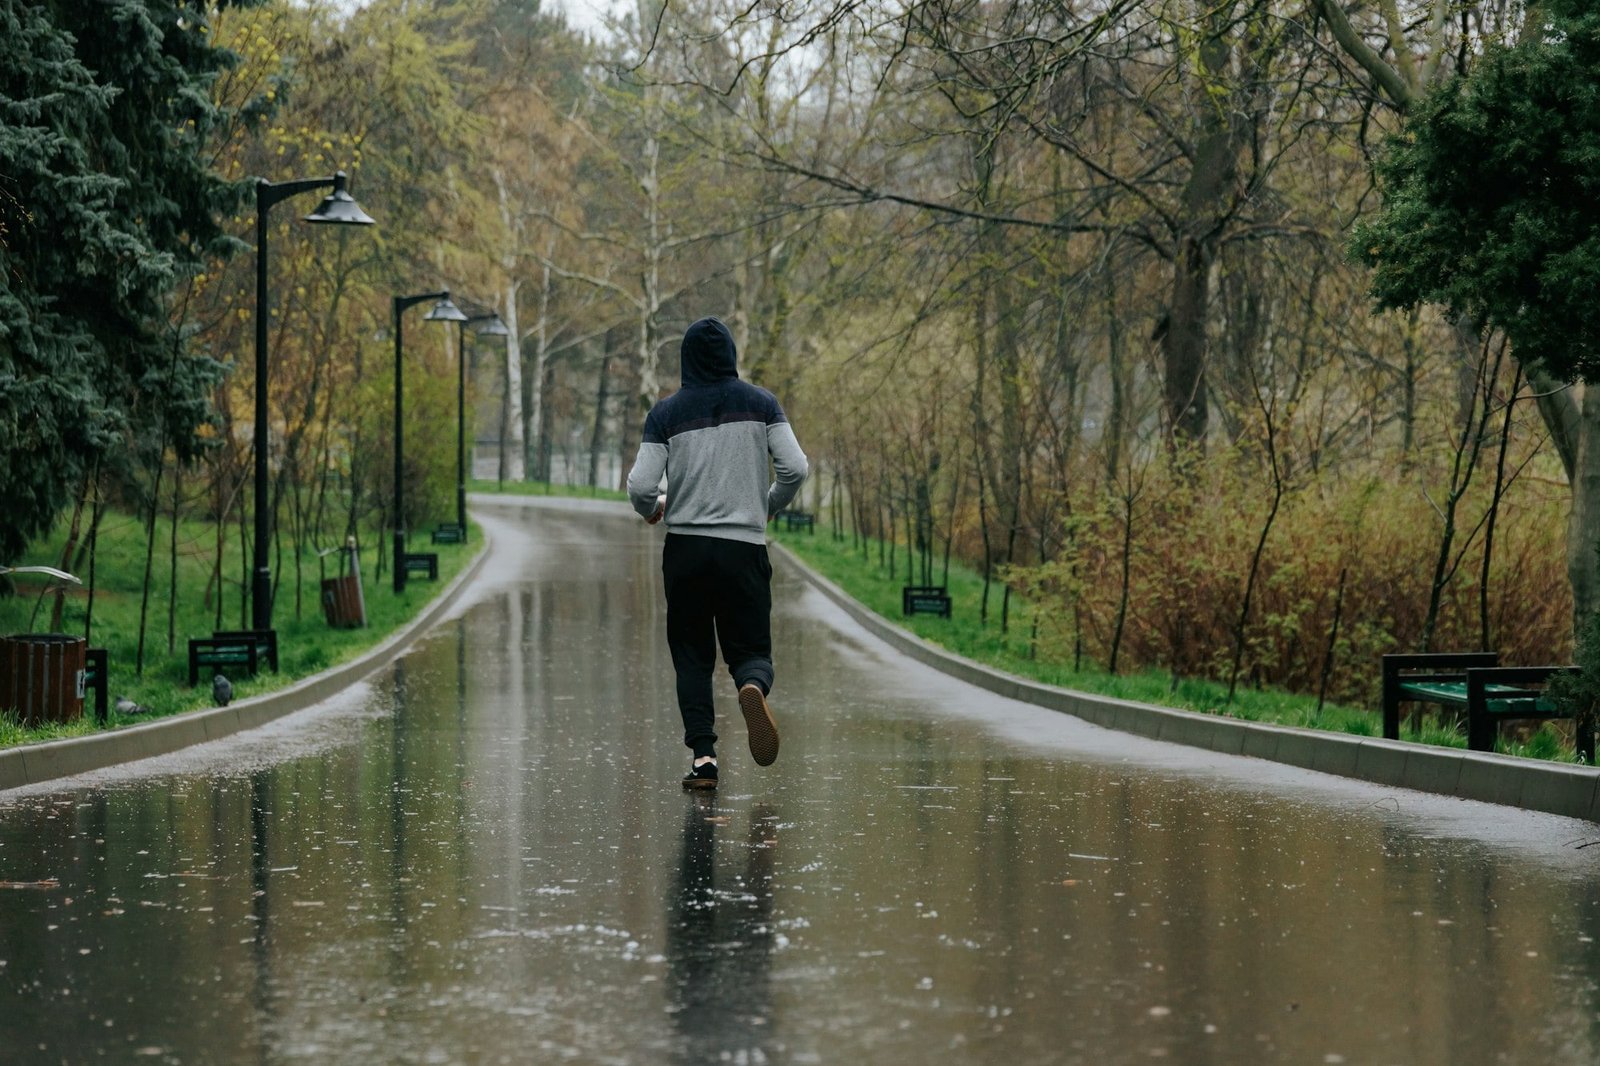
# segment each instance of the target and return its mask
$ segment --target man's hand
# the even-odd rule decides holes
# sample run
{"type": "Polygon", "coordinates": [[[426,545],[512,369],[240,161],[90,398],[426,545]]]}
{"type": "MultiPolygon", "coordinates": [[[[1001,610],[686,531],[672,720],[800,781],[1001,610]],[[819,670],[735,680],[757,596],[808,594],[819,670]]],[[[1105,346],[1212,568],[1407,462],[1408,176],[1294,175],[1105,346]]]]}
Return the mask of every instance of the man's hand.
{"type": "Polygon", "coordinates": [[[650,516],[646,518],[647,524],[655,525],[663,518],[666,504],[666,495],[658,495],[656,509],[650,516]]]}

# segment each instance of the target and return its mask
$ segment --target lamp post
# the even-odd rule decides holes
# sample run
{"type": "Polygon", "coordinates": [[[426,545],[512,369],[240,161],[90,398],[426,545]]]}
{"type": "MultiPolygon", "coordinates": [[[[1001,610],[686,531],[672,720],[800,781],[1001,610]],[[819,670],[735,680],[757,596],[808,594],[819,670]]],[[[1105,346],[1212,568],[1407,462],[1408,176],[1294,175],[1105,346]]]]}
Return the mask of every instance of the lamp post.
{"type": "Polygon", "coordinates": [[[259,179],[256,185],[256,222],[257,256],[255,340],[254,511],[254,561],[251,597],[253,629],[272,629],[272,582],[269,562],[268,463],[267,317],[269,308],[267,278],[268,244],[267,217],[272,206],[300,193],[331,187],[332,191],[304,221],[340,225],[372,225],[375,221],[364,213],[347,191],[347,175],[341,170],[331,177],[275,182],[259,179]]]}
{"type": "Polygon", "coordinates": [[[457,524],[464,542],[466,537],[466,466],[464,436],[464,412],[466,353],[465,343],[466,327],[472,323],[482,323],[473,330],[479,336],[508,336],[510,331],[497,313],[490,312],[466,317],[458,323],[458,443],[457,524]]]}
{"type": "Polygon", "coordinates": [[[394,429],[394,480],[393,589],[396,594],[403,592],[406,584],[405,555],[405,529],[403,509],[403,356],[402,312],[411,306],[431,300],[437,301],[425,316],[425,320],[463,322],[468,317],[451,302],[448,290],[393,298],[393,322],[395,365],[394,429]]]}

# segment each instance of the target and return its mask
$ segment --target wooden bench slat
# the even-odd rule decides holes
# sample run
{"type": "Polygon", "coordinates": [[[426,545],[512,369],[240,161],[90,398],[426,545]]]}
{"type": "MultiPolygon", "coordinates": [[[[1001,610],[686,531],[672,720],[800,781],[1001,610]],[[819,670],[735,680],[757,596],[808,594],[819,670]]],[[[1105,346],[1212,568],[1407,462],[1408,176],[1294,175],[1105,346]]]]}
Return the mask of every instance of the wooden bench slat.
{"type": "Polygon", "coordinates": [[[1402,682],[1399,689],[1408,696],[1423,701],[1465,704],[1467,697],[1467,687],[1464,681],[1457,683],[1434,682],[1430,683],[1416,683],[1402,682]]]}
{"type": "MultiPolygon", "coordinates": [[[[1401,691],[1420,700],[1432,702],[1467,704],[1468,699],[1468,687],[1464,680],[1458,683],[1440,682],[1414,683],[1403,680],[1400,686],[1401,691]]],[[[1517,694],[1537,695],[1530,690],[1515,686],[1494,684],[1485,687],[1485,692],[1497,696],[1504,695],[1515,699],[1517,694]]]]}
{"type": "Polygon", "coordinates": [[[1541,694],[1530,692],[1527,696],[1519,698],[1495,698],[1487,700],[1484,706],[1488,713],[1509,716],[1521,715],[1527,717],[1565,717],[1565,713],[1556,706],[1555,701],[1541,694]]]}

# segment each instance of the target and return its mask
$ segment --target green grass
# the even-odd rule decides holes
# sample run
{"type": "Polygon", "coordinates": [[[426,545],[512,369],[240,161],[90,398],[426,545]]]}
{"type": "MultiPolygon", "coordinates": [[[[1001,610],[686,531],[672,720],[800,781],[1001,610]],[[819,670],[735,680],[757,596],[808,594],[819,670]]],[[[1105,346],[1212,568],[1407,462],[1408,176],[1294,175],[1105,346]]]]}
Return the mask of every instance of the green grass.
{"type": "MultiPolygon", "coordinates": [[[[187,686],[187,640],[221,629],[248,627],[241,614],[238,530],[231,530],[224,563],[223,608],[219,626],[214,604],[205,600],[216,536],[215,526],[199,522],[180,522],[178,529],[177,604],[169,650],[170,521],[158,522],[142,663],[139,654],[141,592],[145,563],[145,538],[140,521],[114,513],[105,518],[98,541],[90,645],[107,648],[110,704],[107,729],[211,706],[209,675],[192,689],[187,686]],[[148,709],[146,713],[124,717],[113,706],[120,695],[148,709]]],[[[301,560],[298,605],[292,558],[275,561],[274,574],[279,584],[273,619],[279,640],[280,672],[264,671],[255,678],[231,675],[237,699],[272,691],[333,666],[355,659],[415,618],[475,555],[483,541],[475,530],[466,544],[430,544],[428,535],[413,536],[409,549],[439,553],[439,581],[411,577],[404,594],[394,594],[389,571],[377,582],[372,551],[363,560],[363,583],[368,625],[360,629],[330,629],[320,606],[320,567],[314,553],[301,560]]],[[[54,597],[43,582],[19,575],[16,596],[0,599],[0,635],[48,631],[54,597]]],[[[13,714],[0,714],[0,747],[96,732],[91,692],[81,720],[23,728],[13,714]]],[[[89,609],[87,562],[79,575],[85,587],[68,589],[59,631],[83,636],[89,609]]],[[[58,533],[35,544],[21,563],[58,565],[64,535],[58,533]]]]}
{"type": "MultiPolygon", "coordinates": [[[[771,536],[872,611],[948,651],[1016,675],[1062,687],[1127,700],[1263,722],[1368,736],[1381,735],[1381,719],[1375,710],[1331,704],[1318,709],[1315,698],[1279,691],[1239,687],[1232,703],[1227,702],[1227,685],[1201,678],[1182,678],[1175,684],[1170,673],[1159,669],[1113,675],[1086,663],[1084,669],[1074,671],[1072,661],[1053,661],[1028,645],[1033,623],[1027,605],[1013,595],[1007,635],[1000,634],[1000,585],[990,585],[989,625],[981,624],[982,575],[952,561],[947,588],[953,602],[951,619],[923,615],[901,616],[901,588],[906,582],[904,548],[897,552],[898,574],[890,577],[880,565],[876,541],[865,555],[848,541],[835,541],[824,528],[812,534],[773,529],[771,536]]],[[[1497,752],[1556,761],[1578,761],[1569,739],[1547,723],[1524,740],[1500,739],[1497,752]]],[[[1422,716],[1420,727],[1407,719],[1402,720],[1402,740],[1465,749],[1466,739],[1452,721],[1430,712],[1422,716]]],[[[942,561],[935,558],[934,583],[941,581],[942,561]]]]}

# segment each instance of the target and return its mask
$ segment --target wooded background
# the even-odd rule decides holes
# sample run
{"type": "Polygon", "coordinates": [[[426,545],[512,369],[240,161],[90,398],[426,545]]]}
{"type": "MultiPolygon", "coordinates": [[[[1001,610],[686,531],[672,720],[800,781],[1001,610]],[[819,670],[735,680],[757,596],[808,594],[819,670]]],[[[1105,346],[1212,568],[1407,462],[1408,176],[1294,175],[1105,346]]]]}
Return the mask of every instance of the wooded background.
{"type": "Polygon", "coordinates": [[[898,541],[894,565],[919,583],[956,558],[993,579],[984,614],[998,628],[1019,624],[1018,593],[1040,654],[1112,671],[1143,667],[1353,698],[1370,697],[1383,651],[1497,649],[1508,663],[1564,662],[1597,597],[1600,401],[1585,402],[1594,205],[1596,20],[1574,2],[1413,3],[1401,0],[649,1],[588,36],[534,0],[199,6],[156,0],[5,2],[5,55],[0,235],[8,288],[0,292],[0,488],[19,505],[0,522],[6,557],[44,535],[71,568],[107,507],[214,520],[207,602],[242,618],[248,589],[255,268],[251,182],[350,172],[352,193],[379,225],[364,231],[301,224],[315,199],[281,204],[270,217],[271,463],[279,611],[314,611],[315,552],[351,535],[381,554],[391,514],[392,296],[448,288],[468,313],[498,312],[511,336],[487,339],[407,316],[406,526],[454,519],[456,360],[469,359],[473,427],[502,443],[493,465],[502,480],[611,481],[627,471],[647,406],[676,386],[678,339],[690,320],[716,313],[733,328],[744,376],[779,395],[814,466],[803,502],[835,536],[898,541]]]}

